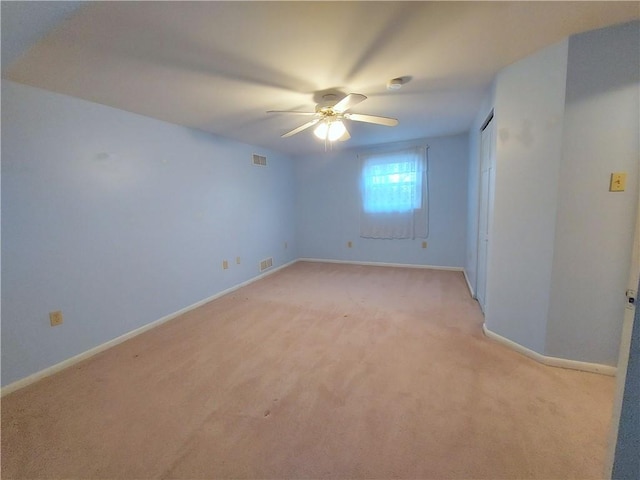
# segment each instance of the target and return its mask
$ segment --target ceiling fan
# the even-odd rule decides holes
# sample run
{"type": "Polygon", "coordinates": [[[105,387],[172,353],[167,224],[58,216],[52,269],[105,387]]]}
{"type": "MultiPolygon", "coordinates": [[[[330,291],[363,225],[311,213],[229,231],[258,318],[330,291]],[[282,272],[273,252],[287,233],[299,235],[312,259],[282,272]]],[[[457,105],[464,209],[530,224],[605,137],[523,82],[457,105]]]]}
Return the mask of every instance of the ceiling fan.
{"type": "Polygon", "coordinates": [[[362,94],[350,93],[336,103],[336,95],[328,94],[323,96],[323,102],[316,105],[315,112],[293,111],[277,111],[273,110],[266,113],[280,113],[313,116],[314,118],[308,122],[282,135],[282,138],[289,137],[309,128],[315,125],[314,134],[322,140],[332,142],[337,140],[342,141],[348,140],[350,136],[344,124],[343,120],[349,120],[388,126],[394,126],[398,125],[398,120],[393,118],[363,114],[351,113],[347,111],[354,107],[368,98],[362,94]]]}

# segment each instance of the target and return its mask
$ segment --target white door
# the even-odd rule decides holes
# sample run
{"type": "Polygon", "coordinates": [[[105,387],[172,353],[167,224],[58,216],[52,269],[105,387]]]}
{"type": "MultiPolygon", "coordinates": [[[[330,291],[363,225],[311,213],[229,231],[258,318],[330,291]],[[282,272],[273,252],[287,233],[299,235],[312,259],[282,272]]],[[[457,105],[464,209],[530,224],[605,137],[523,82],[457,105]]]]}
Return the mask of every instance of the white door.
{"type": "Polygon", "coordinates": [[[622,410],[623,397],[626,380],[634,320],[638,301],[638,286],[640,279],[640,199],[639,197],[631,266],[626,295],[626,306],[623,320],[623,324],[616,378],[616,390],[614,401],[609,443],[608,457],[605,467],[605,478],[611,478],[619,427],[620,418],[622,410]]]}
{"type": "Polygon", "coordinates": [[[493,171],[495,167],[495,149],[494,122],[492,115],[481,131],[480,181],[480,193],[477,249],[477,270],[476,297],[483,312],[485,311],[486,303],[486,289],[487,263],[489,243],[491,204],[491,200],[493,196],[493,171]]]}

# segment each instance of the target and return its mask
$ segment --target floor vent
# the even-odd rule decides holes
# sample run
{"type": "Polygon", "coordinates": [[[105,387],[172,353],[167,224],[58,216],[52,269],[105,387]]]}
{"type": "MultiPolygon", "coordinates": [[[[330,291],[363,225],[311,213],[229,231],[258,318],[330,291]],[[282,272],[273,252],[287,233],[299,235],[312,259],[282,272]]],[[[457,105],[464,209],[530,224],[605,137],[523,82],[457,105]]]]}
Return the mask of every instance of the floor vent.
{"type": "Polygon", "coordinates": [[[266,157],[261,155],[253,154],[253,165],[261,166],[265,166],[267,165],[267,161],[266,157]]]}
{"type": "Polygon", "coordinates": [[[260,271],[263,271],[273,266],[273,261],[271,257],[270,257],[266,259],[261,261],[260,264],[260,271]]]}

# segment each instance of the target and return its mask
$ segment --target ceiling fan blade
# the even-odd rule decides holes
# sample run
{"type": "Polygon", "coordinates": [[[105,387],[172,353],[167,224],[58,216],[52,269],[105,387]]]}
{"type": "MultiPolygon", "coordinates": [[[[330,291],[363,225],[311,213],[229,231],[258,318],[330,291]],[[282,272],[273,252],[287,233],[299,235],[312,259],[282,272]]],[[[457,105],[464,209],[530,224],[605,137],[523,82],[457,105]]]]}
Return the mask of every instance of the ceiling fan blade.
{"type": "Polygon", "coordinates": [[[352,113],[350,114],[345,114],[345,118],[355,121],[370,123],[387,126],[395,126],[399,123],[397,119],[387,117],[359,114],[352,113]]]}
{"type": "Polygon", "coordinates": [[[265,112],[268,113],[281,113],[288,114],[307,115],[316,115],[317,112],[312,112],[292,111],[285,111],[272,110],[265,112]]]}
{"type": "Polygon", "coordinates": [[[286,133],[281,136],[283,138],[289,137],[298,133],[314,125],[320,121],[320,119],[318,118],[304,124],[286,133]]]}
{"type": "Polygon", "coordinates": [[[363,95],[359,94],[350,93],[345,97],[341,100],[332,108],[335,112],[342,113],[346,111],[356,105],[367,99],[367,97],[363,95]]]}

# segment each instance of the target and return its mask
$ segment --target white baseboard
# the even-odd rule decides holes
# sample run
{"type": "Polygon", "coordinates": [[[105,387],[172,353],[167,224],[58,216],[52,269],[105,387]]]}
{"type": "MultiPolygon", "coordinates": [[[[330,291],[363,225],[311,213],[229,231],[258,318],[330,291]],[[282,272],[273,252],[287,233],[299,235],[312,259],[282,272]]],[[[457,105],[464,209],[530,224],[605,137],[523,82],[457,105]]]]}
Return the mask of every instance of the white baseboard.
{"type": "Polygon", "coordinates": [[[483,324],[483,332],[489,338],[536,361],[545,365],[562,368],[601,374],[615,377],[617,368],[613,366],[572,360],[555,357],[546,356],[527,348],[517,343],[491,331],[487,328],[486,324],[483,324]]]}
{"type": "Polygon", "coordinates": [[[1,388],[0,396],[4,396],[8,394],[54,374],[121,343],[145,332],[201,306],[220,297],[252,283],[291,265],[297,261],[297,259],[263,273],[246,281],[224,290],[145,325],[72,357],[7,385],[1,388]]]}
{"type": "Polygon", "coordinates": [[[463,269],[463,272],[465,280],[471,296],[472,298],[476,298],[475,295],[475,293],[467,274],[466,269],[463,269]]]}
{"type": "Polygon", "coordinates": [[[319,258],[299,258],[298,261],[322,263],[348,264],[357,265],[372,266],[395,267],[439,270],[452,271],[463,271],[463,267],[453,267],[445,266],[427,265],[407,264],[397,263],[375,262],[352,261],[348,260],[318,259],[319,258]]]}

